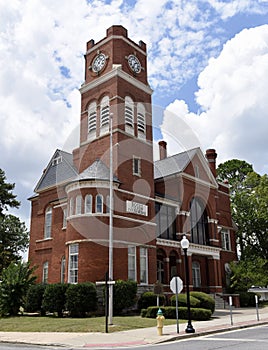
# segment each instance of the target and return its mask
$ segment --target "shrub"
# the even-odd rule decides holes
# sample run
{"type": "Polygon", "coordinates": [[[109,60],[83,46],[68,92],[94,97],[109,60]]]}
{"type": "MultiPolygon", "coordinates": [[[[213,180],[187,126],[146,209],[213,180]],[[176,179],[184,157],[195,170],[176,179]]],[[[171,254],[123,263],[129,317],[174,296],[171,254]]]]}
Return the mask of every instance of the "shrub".
{"type": "Polygon", "coordinates": [[[68,285],[69,284],[63,284],[60,283],[56,284],[48,284],[46,287],[44,294],[42,305],[43,309],[50,312],[57,312],[58,316],[58,317],[62,317],[65,306],[66,300],[66,293],[65,295],[68,285]]]}
{"type": "Polygon", "coordinates": [[[41,312],[41,315],[44,315],[42,305],[43,296],[45,291],[46,285],[42,284],[35,284],[30,286],[27,292],[25,303],[25,310],[28,312],[41,312]]]}
{"type": "Polygon", "coordinates": [[[200,301],[199,307],[204,309],[208,309],[211,310],[212,315],[213,314],[215,310],[215,301],[212,297],[205,293],[201,292],[196,292],[192,291],[194,292],[190,292],[190,295],[196,298],[200,301]]]}
{"type": "Polygon", "coordinates": [[[136,301],[137,287],[137,283],[134,281],[129,281],[117,280],[114,286],[113,305],[115,314],[119,314],[121,313],[123,309],[128,308],[134,305],[136,301]]]}
{"type": "MultiPolygon", "coordinates": [[[[212,314],[211,310],[199,308],[191,308],[191,316],[192,320],[202,321],[205,320],[209,320],[212,314]]],[[[165,318],[170,319],[176,319],[176,307],[172,306],[168,306],[164,307],[161,307],[161,309],[165,318]]],[[[155,318],[157,317],[157,313],[159,308],[155,306],[151,306],[153,307],[148,307],[147,310],[143,309],[141,315],[143,317],[151,318],[155,318]]],[[[188,317],[188,311],[187,307],[178,307],[178,315],[179,319],[187,319],[188,317]]]]}
{"type": "Polygon", "coordinates": [[[66,308],[70,313],[70,317],[85,317],[86,313],[91,311],[95,311],[97,306],[97,301],[96,288],[93,283],[88,282],[86,283],[82,283],[69,285],[66,291],[66,308]]]}
{"type": "MultiPolygon", "coordinates": [[[[187,295],[185,294],[178,294],[178,306],[187,306],[187,295]]],[[[190,306],[193,308],[199,307],[200,305],[200,301],[196,298],[195,297],[190,295],[190,306]]],[[[171,306],[176,306],[176,295],[174,295],[170,298],[171,306]]]]}
{"type": "MultiPolygon", "coordinates": [[[[157,304],[157,295],[152,292],[144,292],[140,297],[138,301],[138,308],[139,310],[143,309],[147,309],[150,306],[156,306],[157,304]]],[[[159,304],[162,305],[164,304],[165,300],[165,299],[164,295],[160,295],[159,298],[159,304]]]]}
{"type": "Polygon", "coordinates": [[[5,315],[16,316],[18,313],[21,306],[23,307],[28,288],[33,284],[36,278],[33,276],[34,268],[29,268],[29,263],[17,262],[18,263],[12,262],[7,268],[3,269],[2,276],[2,281],[0,285],[0,315],[4,316],[5,315]]]}
{"type": "MultiPolygon", "coordinates": [[[[240,304],[241,307],[254,307],[256,305],[255,298],[256,293],[252,292],[239,292],[240,304]]],[[[260,299],[260,296],[258,296],[258,299],[260,299]]]]}

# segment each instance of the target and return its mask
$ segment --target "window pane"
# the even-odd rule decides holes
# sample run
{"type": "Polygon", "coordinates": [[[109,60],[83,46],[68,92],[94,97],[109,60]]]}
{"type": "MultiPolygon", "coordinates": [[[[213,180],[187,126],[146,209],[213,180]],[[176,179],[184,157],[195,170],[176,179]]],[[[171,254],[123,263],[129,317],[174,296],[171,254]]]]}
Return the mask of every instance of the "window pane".
{"type": "Polygon", "coordinates": [[[92,213],[92,195],[87,195],[85,201],[85,213],[92,213]]]}

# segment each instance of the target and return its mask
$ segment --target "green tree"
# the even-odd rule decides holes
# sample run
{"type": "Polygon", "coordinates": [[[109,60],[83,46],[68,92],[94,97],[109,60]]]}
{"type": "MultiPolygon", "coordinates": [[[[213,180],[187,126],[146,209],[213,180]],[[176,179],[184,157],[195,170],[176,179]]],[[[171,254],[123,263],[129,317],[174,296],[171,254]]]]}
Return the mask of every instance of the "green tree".
{"type": "Polygon", "coordinates": [[[6,178],[5,173],[1,168],[0,170],[0,216],[3,216],[6,209],[7,211],[9,207],[13,207],[18,208],[20,204],[20,202],[16,200],[16,196],[12,192],[15,186],[15,184],[11,184],[6,182],[6,178]]]}
{"type": "Polygon", "coordinates": [[[21,259],[20,253],[25,251],[28,245],[29,241],[29,237],[27,229],[24,223],[19,220],[19,218],[13,215],[5,215],[0,217],[0,276],[2,270],[7,267],[8,267],[11,262],[15,262],[21,259]]]}
{"type": "Polygon", "coordinates": [[[6,181],[6,177],[4,171],[0,168],[0,276],[1,276],[3,269],[8,267],[11,262],[16,262],[21,258],[20,253],[26,250],[28,246],[29,240],[28,233],[25,224],[19,220],[19,218],[6,212],[11,208],[18,208],[20,204],[16,199],[16,195],[12,192],[15,186],[14,184],[11,184],[6,181]]]}
{"type": "Polygon", "coordinates": [[[33,284],[36,278],[37,277],[33,276],[34,268],[29,268],[29,263],[19,262],[18,263],[12,262],[8,267],[3,270],[2,277],[2,281],[0,285],[0,313],[3,317],[3,315],[16,316],[18,313],[21,306],[23,307],[25,299],[29,286],[33,284]]]}

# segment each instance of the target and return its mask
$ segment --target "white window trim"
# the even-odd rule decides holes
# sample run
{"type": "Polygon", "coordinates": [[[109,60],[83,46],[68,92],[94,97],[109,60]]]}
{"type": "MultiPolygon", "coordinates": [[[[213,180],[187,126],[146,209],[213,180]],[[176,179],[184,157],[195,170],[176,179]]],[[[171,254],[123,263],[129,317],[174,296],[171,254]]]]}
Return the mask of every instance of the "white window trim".
{"type": "Polygon", "coordinates": [[[67,225],[67,207],[66,207],[62,209],[63,215],[62,229],[66,229],[67,225]]]}
{"type": "Polygon", "coordinates": [[[137,281],[137,271],[136,254],[136,247],[134,246],[128,246],[128,279],[132,280],[137,281]],[[132,270],[130,270],[129,261],[129,260],[131,257],[134,261],[134,278],[131,277],[133,276],[130,276],[130,272],[132,272],[132,270]],[[134,253],[130,253],[129,250],[129,249],[133,249],[134,251],[134,253]]]}
{"type": "Polygon", "coordinates": [[[87,214],[92,214],[92,212],[93,198],[91,194],[87,194],[89,195],[86,195],[85,200],[85,206],[84,213],[87,214]],[[90,199],[90,206],[88,206],[88,199],[90,199]],[[91,210],[88,210],[89,209],[91,210]]]}
{"type": "Polygon", "coordinates": [[[231,246],[230,234],[230,230],[225,228],[222,228],[221,231],[221,237],[222,249],[225,251],[231,251],[232,247],[231,246]],[[228,248],[227,245],[227,241],[228,240],[229,245],[229,249],[226,248],[228,248]],[[227,240],[226,241],[226,236],[227,238],[227,240]]]}
{"type": "Polygon", "coordinates": [[[79,260],[79,245],[77,243],[69,245],[69,251],[68,268],[68,283],[74,284],[78,283],[78,279],[79,263],[78,258],[79,260]],[[71,260],[73,256],[77,256],[77,267],[71,268],[71,260]],[[71,273],[72,271],[77,272],[73,275],[75,276],[76,274],[76,281],[73,280],[73,276],[71,276],[71,273]]]}
{"type": "Polygon", "coordinates": [[[140,247],[140,284],[145,285],[149,284],[148,283],[148,249],[144,247],[140,247]],[[143,258],[145,261],[145,281],[143,282],[141,281],[142,273],[143,272],[141,268],[142,264],[141,262],[143,258]],[[144,250],[145,254],[141,254],[141,251],[144,250]]]}
{"type": "Polygon", "coordinates": [[[77,195],[75,201],[75,215],[81,215],[82,213],[82,197],[81,195],[77,195]]]}
{"type": "Polygon", "coordinates": [[[103,196],[100,194],[99,193],[96,197],[95,204],[96,205],[95,209],[95,213],[98,214],[103,214],[103,196]],[[98,211],[98,198],[101,198],[101,211],[98,211]]]}
{"type": "Polygon", "coordinates": [[[44,235],[44,239],[48,239],[51,238],[52,224],[52,207],[48,207],[45,212],[45,220],[44,235]]]}
{"type": "Polygon", "coordinates": [[[43,265],[42,279],[42,283],[46,284],[47,282],[48,284],[48,272],[49,264],[47,260],[43,265]]]}

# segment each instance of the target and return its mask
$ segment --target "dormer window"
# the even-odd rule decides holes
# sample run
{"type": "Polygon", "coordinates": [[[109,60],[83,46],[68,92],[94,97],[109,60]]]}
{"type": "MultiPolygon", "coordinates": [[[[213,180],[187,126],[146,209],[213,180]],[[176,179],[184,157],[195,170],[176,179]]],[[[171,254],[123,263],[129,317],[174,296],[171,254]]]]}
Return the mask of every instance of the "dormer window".
{"type": "Polygon", "coordinates": [[[62,156],[59,156],[55,157],[52,161],[52,166],[58,165],[58,164],[62,162],[62,156]]]}

